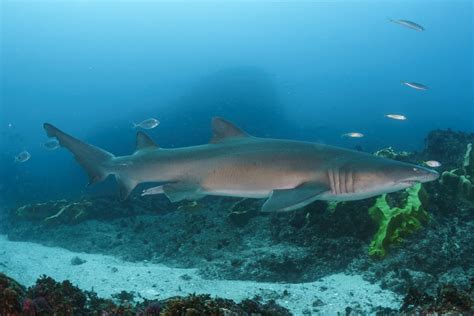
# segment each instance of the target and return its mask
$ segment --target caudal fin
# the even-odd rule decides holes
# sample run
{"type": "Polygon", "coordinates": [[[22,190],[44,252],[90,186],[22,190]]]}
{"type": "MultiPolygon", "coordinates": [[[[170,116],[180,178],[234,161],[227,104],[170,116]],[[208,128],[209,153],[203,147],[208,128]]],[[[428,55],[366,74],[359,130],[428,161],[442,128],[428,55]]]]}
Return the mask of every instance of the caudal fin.
{"type": "Polygon", "coordinates": [[[43,126],[49,137],[56,137],[62,147],[64,147],[71,151],[78,162],[85,170],[89,177],[89,185],[103,180],[111,173],[109,170],[111,161],[114,155],[106,151],[77,139],[65,133],[49,123],[45,123],[43,126]]]}

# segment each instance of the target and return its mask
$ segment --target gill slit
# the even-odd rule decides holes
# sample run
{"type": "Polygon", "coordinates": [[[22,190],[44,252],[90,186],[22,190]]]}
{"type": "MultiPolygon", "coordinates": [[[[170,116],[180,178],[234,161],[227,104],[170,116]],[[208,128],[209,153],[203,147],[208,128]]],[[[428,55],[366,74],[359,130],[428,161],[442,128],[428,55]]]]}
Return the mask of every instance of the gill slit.
{"type": "Polygon", "coordinates": [[[346,181],[346,189],[348,193],[354,193],[353,177],[353,173],[352,170],[350,170],[347,172],[346,181]]]}
{"type": "Polygon", "coordinates": [[[340,169],[339,171],[340,193],[342,194],[347,193],[346,190],[346,178],[345,180],[346,173],[344,169],[340,169]]]}
{"type": "Polygon", "coordinates": [[[340,182],[339,175],[339,171],[337,168],[333,170],[334,174],[335,188],[336,195],[339,195],[340,193],[340,182]]]}
{"type": "Polygon", "coordinates": [[[334,191],[333,176],[332,173],[332,169],[327,169],[328,183],[329,181],[330,190],[331,194],[332,194],[336,193],[334,191]]]}

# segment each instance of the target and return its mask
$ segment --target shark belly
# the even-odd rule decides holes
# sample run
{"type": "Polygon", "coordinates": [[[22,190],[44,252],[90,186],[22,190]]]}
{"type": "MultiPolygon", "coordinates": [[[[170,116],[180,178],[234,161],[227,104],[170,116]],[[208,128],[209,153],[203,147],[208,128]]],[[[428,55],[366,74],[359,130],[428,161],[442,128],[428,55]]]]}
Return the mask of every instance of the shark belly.
{"type": "Polygon", "coordinates": [[[293,170],[287,166],[286,161],[268,161],[265,156],[259,156],[250,153],[247,157],[227,157],[220,161],[214,161],[209,164],[211,166],[205,173],[201,175],[200,184],[203,193],[212,195],[242,197],[247,198],[266,198],[270,196],[274,190],[284,190],[293,189],[308,180],[308,173],[293,170]]]}

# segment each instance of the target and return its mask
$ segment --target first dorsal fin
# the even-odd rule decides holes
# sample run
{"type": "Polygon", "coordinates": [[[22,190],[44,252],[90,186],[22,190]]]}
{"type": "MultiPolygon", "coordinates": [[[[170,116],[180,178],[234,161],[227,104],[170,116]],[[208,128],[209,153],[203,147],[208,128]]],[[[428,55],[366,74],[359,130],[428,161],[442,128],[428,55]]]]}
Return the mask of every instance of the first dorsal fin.
{"type": "Polygon", "coordinates": [[[243,131],[232,123],[222,118],[218,117],[214,117],[212,120],[212,133],[213,135],[210,143],[219,143],[231,138],[245,137],[249,137],[250,135],[243,131]]]}
{"type": "Polygon", "coordinates": [[[144,133],[140,131],[137,133],[136,140],[136,151],[142,150],[145,149],[156,149],[160,147],[149,137],[149,136],[144,133]]]}

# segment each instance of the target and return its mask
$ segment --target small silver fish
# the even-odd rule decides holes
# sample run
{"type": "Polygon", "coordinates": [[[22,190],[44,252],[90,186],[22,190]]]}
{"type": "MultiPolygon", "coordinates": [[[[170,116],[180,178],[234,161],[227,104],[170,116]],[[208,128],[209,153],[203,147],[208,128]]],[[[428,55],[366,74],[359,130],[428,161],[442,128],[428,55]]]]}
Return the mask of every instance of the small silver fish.
{"type": "Polygon", "coordinates": [[[433,160],[428,160],[430,161],[423,162],[428,166],[434,168],[440,167],[441,165],[441,163],[437,161],[433,160]]]}
{"type": "Polygon", "coordinates": [[[60,147],[60,146],[59,142],[55,139],[51,139],[47,141],[43,144],[43,147],[48,150],[54,150],[60,147]]]}
{"type": "Polygon", "coordinates": [[[14,160],[15,162],[16,163],[23,163],[27,161],[31,158],[31,154],[27,151],[21,151],[17,156],[16,155],[14,160]]]}
{"type": "Polygon", "coordinates": [[[406,120],[407,118],[406,116],[397,114],[389,114],[385,115],[385,117],[396,120],[406,120]]]}
{"type": "Polygon", "coordinates": [[[417,90],[421,90],[423,91],[428,90],[428,87],[420,83],[410,82],[403,82],[401,83],[407,86],[417,90]]]}
{"type": "Polygon", "coordinates": [[[406,20],[400,19],[397,20],[393,19],[389,19],[389,21],[406,27],[417,31],[424,31],[425,29],[425,28],[418,24],[414,22],[406,20]]]}
{"type": "Polygon", "coordinates": [[[364,137],[364,134],[357,132],[349,132],[351,133],[346,133],[341,136],[343,137],[356,138],[360,138],[364,137]]]}
{"type": "Polygon", "coordinates": [[[153,118],[149,118],[137,124],[135,123],[133,123],[133,127],[135,128],[150,129],[156,128],[160,123],[157,119],[153,118]]]}

